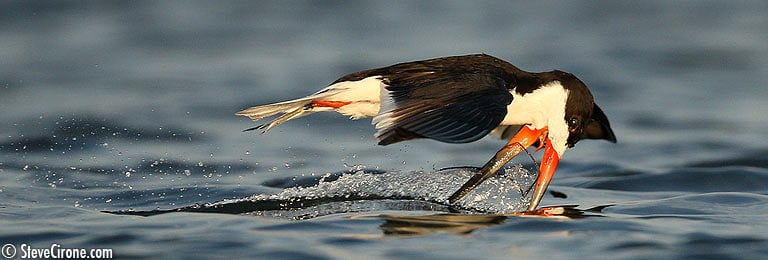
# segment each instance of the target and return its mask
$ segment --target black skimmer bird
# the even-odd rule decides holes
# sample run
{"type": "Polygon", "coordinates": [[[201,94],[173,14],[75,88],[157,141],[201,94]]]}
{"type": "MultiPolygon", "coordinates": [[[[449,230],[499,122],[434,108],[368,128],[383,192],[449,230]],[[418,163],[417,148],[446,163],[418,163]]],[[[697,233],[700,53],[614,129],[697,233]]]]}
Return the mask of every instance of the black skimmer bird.
{"type": "Polygon", "coordinates": [[[604,139],[616,143],[616,138],[604,113],[595,103],[586,85],[572,74],[558,70],[538,73],[526,72],[505,61],[486,54],[474,54],[408,62],[349,74],[338,79],[325,88],[311,95],[299,99],[253,107],[237,112],[236,115],[246,116],[255,121],[280,114],[269,122],[247,130],[261,129],[265,132],[289,120],[324,111],[335,111],[354,119],[373,117],[372,122],[376,129],[375,136],[380,146],[417,138],[427,138],[449,143],[465,143],[475,141],[489,134],[511,139],[477,173],[449,198],[450,203],[456,202],[499,170],[516,155],[533,145],[544,150],[528,211],[536,210],[564,152],[582,139],[604,139]]]}

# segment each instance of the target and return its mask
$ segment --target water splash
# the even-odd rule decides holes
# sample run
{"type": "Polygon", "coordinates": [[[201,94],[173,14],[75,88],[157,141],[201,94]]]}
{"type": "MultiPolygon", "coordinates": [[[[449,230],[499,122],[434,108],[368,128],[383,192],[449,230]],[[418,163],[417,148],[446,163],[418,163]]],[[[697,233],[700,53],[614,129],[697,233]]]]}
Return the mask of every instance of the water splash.
{"type": "Polygon", "coordinates": [[[497,214],[524,211],[530,202],[530,197],[527,192],[535,181],[536,175],[531,173],[520,165],[514,165],[504,169],[480,185],[463,199],[453,204],[448,203],[448,197],[477,171],[473,168],[456,168],[440,170],[432,172],[418,171],[413,172],[366,170],[355,169],[350,171],[324,175],[320,177],[294,178],[269,182],[267,186],[284,188],[281,192],[274,194],[259,194],[244,198],[227,200],[168,210],[117,212],[111,213],[149,216],[171,212],[197,212],[243,214],[280,217],[292,219],[306,219],[338,213],[366,212],[392,210],[399,211],[422,211],[497,214]]]}
{"type": "MultiPolygon", "coordinates": [[[[385,172],[371,172],[360,170],[339,176],[330,174],[321,177],[316,185],[292,187],[288,188],[277,194],[258,194],[246,199],[254,201],[269,200],[311,200],[336,198],[341,200],[351,198],[379,198],[396,200],[400,199],[415,200],[448,205],[447,198],[474,173],[473,169],[458,168],[441,170],[433,172],[418,171],[414,172],[389,171],[385,172]]],[[[536,175],[530,173],[520,165],[516,165],[504,169],[482,184],[463,199],[451,206],[460,208],[489,213],[502,213],[520,211],[526,208],[530,200],[530,196],[524,196],[535,180],[536,175]]]]}

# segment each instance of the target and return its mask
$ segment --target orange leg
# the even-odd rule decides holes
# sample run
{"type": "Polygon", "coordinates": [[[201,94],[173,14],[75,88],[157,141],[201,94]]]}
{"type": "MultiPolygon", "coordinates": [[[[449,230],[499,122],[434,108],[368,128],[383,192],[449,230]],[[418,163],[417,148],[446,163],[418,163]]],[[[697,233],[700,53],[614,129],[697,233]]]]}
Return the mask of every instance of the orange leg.
{"type": "Polygon", "coordinates": [[[313,100],[311,104],[313,108],[314,107],[330,107],[336,109],[349,104],[352,102],[340,101],[327,101],[317,100],[313,100]]]}

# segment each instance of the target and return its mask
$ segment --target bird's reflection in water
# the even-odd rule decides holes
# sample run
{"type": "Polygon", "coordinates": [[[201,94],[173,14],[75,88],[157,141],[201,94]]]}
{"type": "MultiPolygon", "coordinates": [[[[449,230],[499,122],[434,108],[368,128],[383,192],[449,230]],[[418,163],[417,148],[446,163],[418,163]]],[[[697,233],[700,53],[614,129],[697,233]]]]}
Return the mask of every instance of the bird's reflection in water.
{"type": "Polygon", "coordinates": [[[386,221],[380,227],[386,235],[427,235],[435,233],[466,234],[470,233],[476,230],[503,223],[507,217],[502,215],[465,215],[443,214],[435,214],[437,215],[415,216],[387,215],[379,216],[386,221]]]}
{"type": "Polygon", "coordinates": [[[602,216],[594,213],[598,212],[608,206],[601,206],[583,210],[577,209],[576,206],[554,206],[552,207],[546,207],[531,211],[502,214],[485,214],[481,215],[451,214],[439,214],[418,216],[382,214],[377,216],[385,220],[385,223],[380,226],[385,235],[400,235],[404,236],[427,235],[438,233],[465,235],[477,230],[501,224],[511,217],[551,218],[562,219],[576,219],[580,218],[602,216]]]}

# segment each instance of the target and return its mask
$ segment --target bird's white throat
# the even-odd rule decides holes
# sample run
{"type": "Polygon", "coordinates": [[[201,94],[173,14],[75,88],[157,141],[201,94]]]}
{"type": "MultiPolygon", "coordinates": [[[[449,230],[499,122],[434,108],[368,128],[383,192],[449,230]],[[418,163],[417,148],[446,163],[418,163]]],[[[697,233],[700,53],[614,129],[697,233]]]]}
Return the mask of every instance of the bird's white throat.
{"type": "Polygon", "coordinates": [[[569,133],[567,124],[565,120],[565,109],[569,91],[563,87],[559,81],[553,81],[529,93],[520,94],[512,90],[510,91],[513,97],[512,103],[507,106],[507,114],[500,125],[529,125],[537,130],[548,126],[549,133],[549,137],[553,142],[553,146],[560,156],[563,154],[567,147],[566,143],[569,133]]]}

